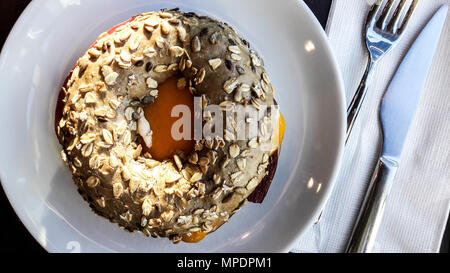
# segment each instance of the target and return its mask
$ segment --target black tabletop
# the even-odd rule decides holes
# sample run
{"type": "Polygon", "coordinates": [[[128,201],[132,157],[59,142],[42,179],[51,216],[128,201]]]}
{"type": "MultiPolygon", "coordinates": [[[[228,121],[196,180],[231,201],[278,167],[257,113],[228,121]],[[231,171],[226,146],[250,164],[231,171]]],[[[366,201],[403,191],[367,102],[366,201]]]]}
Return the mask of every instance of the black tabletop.
{"type": "MultiPolygon", "coordinates": [[[[4,192],[2,187],[0,187],[0,205],[2,209],[2,224],[0,227],[0,252],[12,252],[45,253],[45,250],[37,243],[18,218],[10,204],[4,192]]],[[[22,12],[31,0],[0,0],[0,47],[2,47],[12,27],[22,12]]],[[[323,27],[325,27],[332,0],[304,0],[319,20],[323,27]]],[[[450,243],[449,228],[444,237],[441,252],[448,252],[450,243]]]]}

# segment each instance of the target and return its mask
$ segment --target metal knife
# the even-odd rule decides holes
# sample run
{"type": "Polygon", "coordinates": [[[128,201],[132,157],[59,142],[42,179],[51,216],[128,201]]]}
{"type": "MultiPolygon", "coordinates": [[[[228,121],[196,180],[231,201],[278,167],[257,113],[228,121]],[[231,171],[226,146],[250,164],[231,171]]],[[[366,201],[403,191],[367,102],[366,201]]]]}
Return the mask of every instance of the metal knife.
{"type": "Polygon", "coordinates": [[[346,251],[352,253],[368,252],[372,251],[376,236],[383,216],[386,199],[389,195],[395,174],[399,165],[403,148],[422,90],[424,86],[431,63],[440,38],[448,10],[448,5],[442,5],[422,31],[411,47],[401,63],[388,88],[381,103],[380,112],[380,120],[383,133],[383,142],[381,154],[370,182],[350,239],[346,251]]]}

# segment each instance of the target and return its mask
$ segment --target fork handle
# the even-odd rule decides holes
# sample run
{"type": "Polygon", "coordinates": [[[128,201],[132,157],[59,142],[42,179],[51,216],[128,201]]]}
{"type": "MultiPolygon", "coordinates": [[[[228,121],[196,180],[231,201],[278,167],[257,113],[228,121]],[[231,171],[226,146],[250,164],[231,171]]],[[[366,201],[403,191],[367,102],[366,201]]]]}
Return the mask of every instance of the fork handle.
{"type": "Polygon", "coordinates": [[[366,95],[368,87],[372,79],[373,69],[376,63],[369,59],[366,70],[363,76],[360,84],[347,110],[347,121],[346,144],[352,131],[356,119],[360,111],[360,109],[366,95]]]}
{"type": "Polygon", "coordinates": [[[372,251],[375,240],[384,212],[386,199],[391,189],[393,180],[398,167],[397,163],[385,157],[381,157],[378,161],[377,166],[374,172],[365,197],[362,203],[357,220],[355,225],[346,250],[347,253],[366,253],[372,251]]]}

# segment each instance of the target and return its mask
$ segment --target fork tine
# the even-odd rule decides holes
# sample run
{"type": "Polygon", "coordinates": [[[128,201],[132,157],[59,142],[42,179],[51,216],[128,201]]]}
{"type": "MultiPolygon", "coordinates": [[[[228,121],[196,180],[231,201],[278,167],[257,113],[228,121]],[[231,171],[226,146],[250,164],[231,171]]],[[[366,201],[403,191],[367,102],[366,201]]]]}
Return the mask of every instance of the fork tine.
{"type": "Polygon", "coordinates": [[[376,21],[376,17],[379,12],[380,9],[383,1],[381,0],[377,0],[372,6],[368,14],[367,19],[367,25],[374,25],[376,21]]]}
{"type": "Polygon", "coordinates": [[[395,11],[389,24],[388,25],[387,29],[392,33],[395,33],[397,29],[399,20],[402,12],[406,4],[407,0],[402,0],[395,11]]]}
{"type": "Polygon", "coordinates": [[[389,14],[393,7],[395,0],[389,0],[389,1],[384,8],[380,17],[377,23],[378,27],[382,29],[384,29],[386,24],[387,18],[389,14]]]}
{"type": "Polygon", "coordinates": [[[401,26],[398,31],[398,34],[401,35],[404,31],[408,23],[416,8],[418,3],[418,0],[413,0],[413,1],[409,9],[401,26]]]}

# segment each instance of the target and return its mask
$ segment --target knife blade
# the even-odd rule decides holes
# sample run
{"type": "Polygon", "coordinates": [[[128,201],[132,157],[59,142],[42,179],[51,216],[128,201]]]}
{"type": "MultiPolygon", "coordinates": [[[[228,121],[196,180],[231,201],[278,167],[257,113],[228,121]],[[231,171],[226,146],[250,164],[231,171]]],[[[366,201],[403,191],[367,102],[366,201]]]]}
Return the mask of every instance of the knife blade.
{"type": "Polygon", "coordinates": [[[383,216],[386,199],[390,191],[396,171],[400,163],[401,155],[411,123],[414,117],[416,110],[442,31],[448,11],[448,6],[443,4],[433,16],[416,39],[401,63],[390,83],[381,102],[380,113],[380,119],[383,135],[382,151],[364,199],[354,228],[346,252],[371,252],[383,216]]]}
{"type": "Polygon", "coordinates": [[[412,120],[415,113],[419,98],[424,87],[429,69],[443,28],[447,13],[448,7],[445,5],[440,8],[429,22],[411,47],[398,69],[387,90],[382,101],[380,115],[384,137],[383,150],[382,155],[398,162],[400,161],[400,157],[407,134],[412,120]]]}

